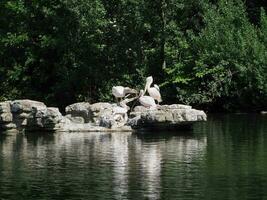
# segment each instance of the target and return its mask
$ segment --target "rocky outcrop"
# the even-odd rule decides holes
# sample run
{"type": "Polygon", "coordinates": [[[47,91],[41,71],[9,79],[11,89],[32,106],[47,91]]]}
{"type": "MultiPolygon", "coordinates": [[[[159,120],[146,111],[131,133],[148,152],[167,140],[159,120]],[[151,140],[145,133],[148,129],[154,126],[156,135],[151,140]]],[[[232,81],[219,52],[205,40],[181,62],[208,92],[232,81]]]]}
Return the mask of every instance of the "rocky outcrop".
{"type": "Polygon", "coordinates": [[[85,123],[85,124],[90,123],[91,125],[97,127],[95,126],[103,127],[111,129],[117,129],[125,125],[127,121],[128,120],[123,117],[123,115],[116,115],[117,110],[122,107],[117,106],[117,104],[113,104],[105,102],[102,102],[91,104],[84,102],[80,102],[82,103],[77,103],[67,106],[65,110],[67,115],[66,116],[70,121],[77,124],[78,123],[82,124],[85,123]]]}
{"type": "Polygon", "coordinates": [[[178,104],[175,104],[171,105],[166,105],[158,106],[157,109],[148,109],[142,106],[137,106],[134,110],[134,111],[130,113],[130,118],[127,124],[136,129],[146,128],[167,129],[177,128],[178,126],[185,125],[190,125],[198,121],[204,121],[208,120],[206,114],[202,111],[194,109],[190,106],[178,104]]]}
{"type": "Polygon", "coordinates": [[[65,119],[59,111],[59,109],[54,107],[45,107],[43,108],[33,108],[32,111],[30,118],[29,117],[28,122],[26,128],[28,130],[43,130],[47,131],[60,130],[63,128],[64,128],[65,119]]]}
{"type": "Polygon", "coordinates": [[[6,101],[0,103],[0,129],[5,130],[10,130],[19,131],[27,129],[28,130],[57,130],[61,129],[60,124],[63,119],[63,117],[57,108],[47,107],[44,103],[36,101],[28,100],[16,100],[14,101],[6,101]]]}
{"type": "Polygon", "coordinates": [[[41,131],[132,131],[133,129],[154,128],[158,129],[162,128],[165,129],[181,127],[183,125],[190,125],[198,121],[206,121],[207,116],[203,111],[195,110],[191,106],[178,104],[168,105],[163,105],[159,106],[155,109],[148,109],[142,106],[136,106],[133,111],[129,113],[127,108],[122,107],[115,104],[103,102],[92,104],[85,102],[76,103],[65,107],[66,114],[64,117],[56,107],[47,107],[44,103],[30,100],[16,100],[14,101],[10,101],[0,102],[0,130],[14,130],[18,131],[27,130],[32,131],[36,130],[41,131]]]}

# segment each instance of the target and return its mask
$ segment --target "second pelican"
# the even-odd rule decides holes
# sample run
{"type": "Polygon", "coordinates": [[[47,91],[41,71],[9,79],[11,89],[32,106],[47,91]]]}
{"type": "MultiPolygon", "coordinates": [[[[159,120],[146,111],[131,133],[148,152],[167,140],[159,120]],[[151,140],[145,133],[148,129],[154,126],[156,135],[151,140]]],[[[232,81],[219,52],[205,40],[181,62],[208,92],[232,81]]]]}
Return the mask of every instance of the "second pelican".
{"type": "Polygon", "coordinates": [[[144,96],[144,92],[145,94],[144,90],[140,90],[139,102],[145,107],[152,108],[152,109],[157,107],[157,106],[154,100],[151,96],[144,96]]]}
{"type": "Polygon", "coordinates": [[[150,87],[153,82],[153,78],[154,77],[150,76],[146,78],[145,93],[146,91],[147,90],[150,96],[158,102],[158,105],[161,101],[162,103],[162,100],[159,87],[158,85],[154,84],[154,87],[150,87]]]}

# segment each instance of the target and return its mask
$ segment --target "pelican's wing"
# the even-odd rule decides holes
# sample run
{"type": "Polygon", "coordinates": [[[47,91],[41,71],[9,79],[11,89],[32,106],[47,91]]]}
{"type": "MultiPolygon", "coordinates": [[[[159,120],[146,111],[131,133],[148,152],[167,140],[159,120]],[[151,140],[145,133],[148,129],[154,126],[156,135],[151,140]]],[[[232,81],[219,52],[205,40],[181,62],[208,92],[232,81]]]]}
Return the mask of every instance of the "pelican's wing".
{"type": "Polygon", "coordinates": [[[151,107],[156,105],[154,99],[152,97],[148,96],[143,96],[139,98],[139,102],[144,106],[147,107],[151,107]]]}
{"type": "Polygon", "coordinates": [[[156,84],[154,84],[154,86],[159,92],[160,90],[160,89],[158,85],[156,84]]]}

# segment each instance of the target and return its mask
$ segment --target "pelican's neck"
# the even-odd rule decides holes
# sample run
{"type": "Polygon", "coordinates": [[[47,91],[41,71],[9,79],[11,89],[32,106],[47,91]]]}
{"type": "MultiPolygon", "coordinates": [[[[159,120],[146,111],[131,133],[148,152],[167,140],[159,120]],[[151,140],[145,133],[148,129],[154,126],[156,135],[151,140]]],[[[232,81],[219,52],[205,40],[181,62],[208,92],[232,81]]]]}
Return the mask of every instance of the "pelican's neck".
{"type": "Polygon", "coordinates": [[[146,92],[150,87],[152,83],[152,81],[147,81],[145,86],[144,95],[146,92]]]}

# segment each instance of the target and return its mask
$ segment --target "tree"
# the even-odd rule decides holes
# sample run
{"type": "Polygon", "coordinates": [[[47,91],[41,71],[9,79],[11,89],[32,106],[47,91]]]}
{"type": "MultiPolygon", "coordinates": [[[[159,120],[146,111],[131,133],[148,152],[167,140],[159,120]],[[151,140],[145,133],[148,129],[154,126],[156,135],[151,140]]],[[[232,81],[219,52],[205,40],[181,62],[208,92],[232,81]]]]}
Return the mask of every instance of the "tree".
{"type": "Polygon", "coordinates": [[[216,6],[208,4],[204,13],[204,26],[199,35],[193,35],[189,41],[190,51],[190,55],[194,56],[188,57],[180,64],[173,68],[169,68],[167,71],[170,77],[171,83],[176,84],[180,93],[177,97],[183,102],[201,105],[209,104],[209,106],[216,106],[217,110],[221,105],[225,109],[236,109],[240,108],[245,109],[258,109],[264,105],[263,99],[266,94],[264,87],[266,83],[265,77],[267,60],[266,59],[266,48],[263,43],[259,38],[258,29],[251,24],[248,20],[244,5],[241,1],[235,0],[220,0],[216,6]]]}

